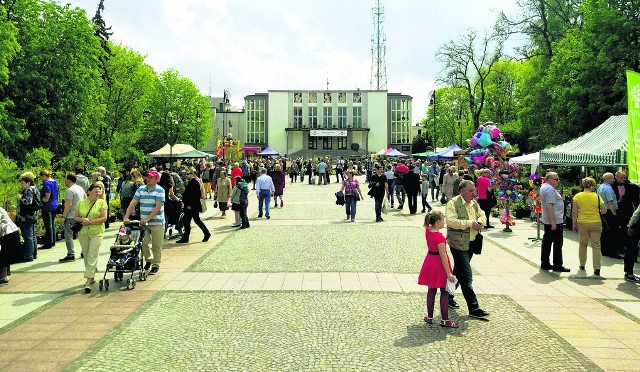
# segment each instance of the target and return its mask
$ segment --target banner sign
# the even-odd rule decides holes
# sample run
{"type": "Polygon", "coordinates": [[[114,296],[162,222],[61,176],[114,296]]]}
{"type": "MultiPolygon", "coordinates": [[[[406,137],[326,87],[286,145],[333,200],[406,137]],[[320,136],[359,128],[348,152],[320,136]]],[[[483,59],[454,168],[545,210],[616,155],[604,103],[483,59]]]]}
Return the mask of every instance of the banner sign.
{"type": "Polygon", "coordinates": [[[315,137],[346,137],[347,135],[347,130],[311,130],[310,132],[310,136],[315,137]]]}
{"type": "Polygon", "coordinates": [[[627,156],[629,168],[628,178],[631,182],[638,183],[639,179],[640,165],[640,74],[631,70],[627,70],[626,74],[627,80],[628,110],[628,129],[627,156]]]}

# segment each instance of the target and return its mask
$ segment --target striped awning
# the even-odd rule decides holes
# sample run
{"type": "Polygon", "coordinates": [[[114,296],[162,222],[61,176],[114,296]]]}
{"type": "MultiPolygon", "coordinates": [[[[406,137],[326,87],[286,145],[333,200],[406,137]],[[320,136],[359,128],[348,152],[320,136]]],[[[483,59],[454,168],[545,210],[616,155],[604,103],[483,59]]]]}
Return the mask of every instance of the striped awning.
{"type": "Polygon", "coordinates": [[[628,131],[627,122],[627,115],[620,115],[611,117],[594,129],[580,137],[553,148],[547,149],[540,151],[540,164],[571,165],[589,165],[598,166],[621,165],[627,165],[627,135],[628,131]]]}

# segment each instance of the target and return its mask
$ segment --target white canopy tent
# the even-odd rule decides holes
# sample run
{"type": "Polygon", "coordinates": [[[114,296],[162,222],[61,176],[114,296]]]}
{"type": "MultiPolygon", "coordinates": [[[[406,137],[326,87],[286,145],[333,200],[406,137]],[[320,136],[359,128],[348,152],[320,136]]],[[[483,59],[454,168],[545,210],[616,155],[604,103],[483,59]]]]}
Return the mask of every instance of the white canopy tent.
{"type": "Polygon", "coordinates": [[[540,155],[539,151],[534,153],[526,154],[521,156],[510,158],[508,162],[515,164],[527,164],[531,165],[531,174],[535,173],[540,163],[540,155]]]}

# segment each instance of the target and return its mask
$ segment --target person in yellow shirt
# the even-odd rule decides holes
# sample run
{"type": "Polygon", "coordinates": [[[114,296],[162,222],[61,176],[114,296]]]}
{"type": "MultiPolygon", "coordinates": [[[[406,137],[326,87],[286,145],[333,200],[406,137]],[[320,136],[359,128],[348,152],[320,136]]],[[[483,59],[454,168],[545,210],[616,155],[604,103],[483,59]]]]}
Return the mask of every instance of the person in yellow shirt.
{"type": "Polygon", "coordinates": [[[595,192],[596,182],[592,177],[587,177],[582,180],[583,191],[575,195],[573,199],[572,215],[573,231],[577,231],[579,236],[579,269],[584,271],[587,258],[587,244],[591,241],[594,275],[599,276],[601,267],[601,258],[600,239],[602,232],[602,224],[600,216],[606,214],[607,210],[601,197],[595,192]]]}

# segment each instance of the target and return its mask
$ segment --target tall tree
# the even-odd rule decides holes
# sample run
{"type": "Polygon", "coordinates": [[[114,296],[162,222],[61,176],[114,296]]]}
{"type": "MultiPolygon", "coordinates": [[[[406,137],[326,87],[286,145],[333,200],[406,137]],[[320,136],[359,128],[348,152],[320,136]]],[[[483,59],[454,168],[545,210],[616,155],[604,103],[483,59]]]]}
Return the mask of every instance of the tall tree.
{"type": "Polygon", "coordinates": [[[9,65],[21,48],[16,38],[17,29],[14,25],[8,18],[7,8],[0,2],[0,153],[6,153],[9,146],[13,146],[16,141],[25,138],[24,125],[24,121],[11,118],[8,111],[14,106],[11,98],[7,95],[7,91],[6,87],[9,81],[9,65]]]}
{"type": "Polygon", "coordinates": [[[148,108],[151,93],[157,80],[157,76],[152,68],[144,62],[144,56],[137,52],[121,45],[112,45],[108,48],[113,51],[111,58],[105,61],[105,71],[111,77],[110,83],[104,85],[104,100],[106,109],[103,121],[99,123],[99,138],[103,138],[106,147],[113,149],[115,161],[123,161],[130,157],[132,152],[136,147],[136,142],[140,139],[141,127],[143,125],[145,112],[148,108]]]}
{"type": "Polygon", "coordinates": [[[201,144],[211,133],[210,123],[213,113],[211,112],[209,98],[201,94],[193,82],[187,78],[180,76],[177,70],[170,69],[161,73],[151,95],[144,127],[142,128],[141,139],[138,147],[145,152],[151,152],[166,144],[185,143],[194,145],[201,144]]]}
{"type": "Polygon", "coordinates": [[[504,35],[494,33],[481,39],[478,46],[478,36],[475,30],[471,29],[456,41],[451,40],[440,47],[436,53],[436,58],[444,64],[442,82],[448,85],[465,89],[467,95],[466,100],[472,121],[476,127],[479,126],[485,103],[486,95],[485,83],[492,70],[495,63],[499,61],[502,55],[503,46],[506,39],[504,35]]]}
{"type": "Polygon", "coordinates": [[[436,105],[429,106],[426,113],[426,117],[422,123],[429,138],[436,138],[436,143],[434,147],[444,147],[456,143],[462,147],[466,139],[470,137],[476,127],[473,124],[467,103],[467,92],[464,88],[458,87],[443,87],[436,90],[436,105]]]}
{"type": "Polygon", "coordinates": [[[25,120],[25,130],[30,136],[29,140],[20,141],[8,149],[8,155],[17,160],[24,160],[24,153],[35,147],[48,147],[59,159],[73,147],[89,153],[99,147],[88,138],[95,138],[96,131],[91,125],[100,121],[104,109],[100,104],[100,78],[97,61],[103,52],[97,39],[93,35],[93,26],[82,10],[59,5],[55,3],[32,0],[15,0],[12,4],[8,19],[18,27],[17,39],[22,48],[9,65],[11,74],[5,95],[14,101],[15,106],[10,109],[11,121],[25,120]]]}

